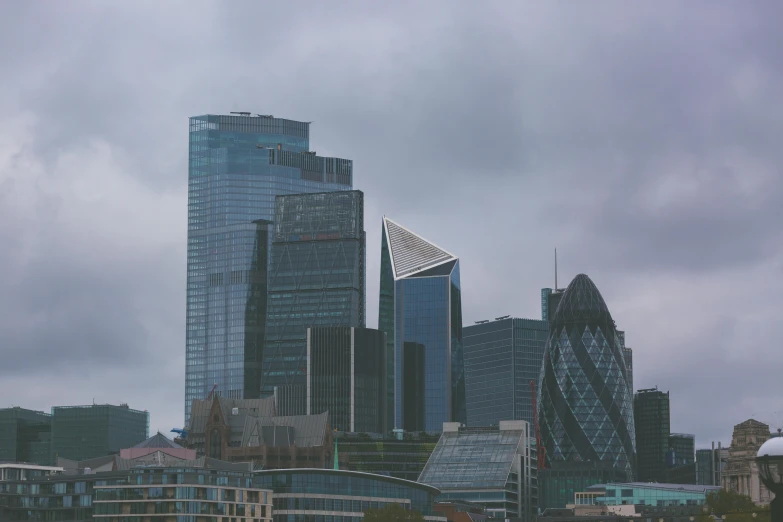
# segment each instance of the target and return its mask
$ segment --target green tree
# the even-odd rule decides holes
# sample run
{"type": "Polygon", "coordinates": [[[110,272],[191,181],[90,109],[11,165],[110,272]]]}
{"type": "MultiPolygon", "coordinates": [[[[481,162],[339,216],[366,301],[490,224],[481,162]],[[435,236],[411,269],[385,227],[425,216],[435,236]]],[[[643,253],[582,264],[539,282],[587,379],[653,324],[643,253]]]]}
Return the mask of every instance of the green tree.
{"type": "Polygon", "coordinates": [[[365,512],[364,517],[364,522],[424,522],[424,518],[418,511],[412,510],[408,510],[397,504],[389,504],[380,509],[371,509],[365,512]]]}
{"type": "Polygon", "coordinates": [[[708,494],[706,498],[706,503],[710,513],[721,516],[731,513],[750,513],[757,509],[750,497],[736,493],[732,491],[728,491],[724,489],[719,490],[708,494]]]}

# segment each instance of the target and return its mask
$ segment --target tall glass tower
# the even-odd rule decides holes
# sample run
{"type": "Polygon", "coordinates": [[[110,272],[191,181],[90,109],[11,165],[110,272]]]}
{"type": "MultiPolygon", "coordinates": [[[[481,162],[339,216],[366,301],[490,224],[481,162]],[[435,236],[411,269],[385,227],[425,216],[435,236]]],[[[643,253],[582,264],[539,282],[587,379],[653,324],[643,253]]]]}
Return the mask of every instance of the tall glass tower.
{"type": "Polygon", "coordinates": [[[463,328],[463,343],[466,384],[467,426],[498,426],[500,421],[513,420],[524,420],[534,427],[533,403],[530,382],[538,382],[545,347],[548,339],[549,322],[540,320],[505,317],[489,321],[482,321],[463,328]]]}
{"type": "Polygon", "coordinates": [[[263,348],[261,395],[277,394],[278,415],[306,414],[307,328],[323,326],[365,327],[365,261],[364,200],[362,191],[339,191],[333,192],[277,196],[271,259],[269,268],[266,335],[263,348]]]}
{"type": "MultiPolygon", "coordinates": [[[[388,403],[393,416],[388,425],[408,430],[404,423],[406,405],[415,408],[419,398],[409,393],[404,397],[403,390],[404,353],[416,351],[404,348],[420,345],[424,352],[424,430],[431,432],[441,431],[444,422],[465,422],[466,417],[462,338],[461,294],[458,258],[384,216],[382,223],[382,243],[379,312],[379,329],[387,334],[387,367],[394,370],[389,372],[388,403]]],[[[421,371],[420,364],[414,364],[417,372],[421,371]]]]}
{"type": "Polygon", "coordinates": [[[545,352],[538,389],[539,421],[548,468],[559,462],[564,463],[584,462],[603,463],[625,474],[628,480],[632,480],[636,450],[636,441],[632,393],[627,384],[627,373],[621,341],[610,313],[600,293],[588,276],[580,273],[569,285],[563,295],[551,322],[549,338],[545,352]]]}
{"type": "Polygon", "coordinates": [[[352,188],[352,164],[350,160],[320,157],[309,151],[309,123],[247,113],[233,115],[204,115],[190,118],[189,146],[185,417],[188,421],[192,399],[203,399],[216,384],[216,393],[232,398],[251,398],[259,396],[261,353],[265,327],[266,285],[271,223],[276,195],[343,190],[352,188]]]}

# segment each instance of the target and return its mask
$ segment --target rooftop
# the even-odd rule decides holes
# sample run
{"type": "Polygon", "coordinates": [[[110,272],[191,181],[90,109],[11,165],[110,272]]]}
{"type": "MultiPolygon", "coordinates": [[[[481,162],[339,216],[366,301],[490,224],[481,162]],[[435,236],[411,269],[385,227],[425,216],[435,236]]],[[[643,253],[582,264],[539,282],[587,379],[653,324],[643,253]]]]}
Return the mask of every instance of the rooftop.
{"type": "Polygon", "coordinates": [[[159,432],[156,434],[133,447],[136,448],[173,448],[178,449],[183,447],[168,438],[159,432]]]}
{"type": "Polygon", "coordinates": [[[597,484],[587,488],[588,492],[595,489],[605,489],[606,487],[621,488],[639,488],[654,489],[670,491],[675,491],[700,492],[704,493],[723,489],[719,486],[684,484],[652,483],[654,482],[629,482],[627,483],[619,483],[597,484]]]}
{"type": "Polygon", "coordinates": [[[434,495],[438,495],[442,492],[437,488],[429,484],[420,481],[416,482],[404,479],[389,476],[357,471],[314,468],[296,468],[292,469],[259,470],[254,471],[254,475],[274,475],[283,473],[302,474],[322,474],[337,476],[348,476],[385,482],[389,482],[419,489],[425,489],[434,495]]]}
{"type": "Polygon", "coordinates": [[[519,420],[519,424],[511,423],[501,423],[503,428],[461,428],[454,430],[451,422],[444,424],[444,431],[423,470],[418,480],[442,489],[490,489],[503,488],[508,480],[515,458],[523,449],[523,445],[526,434],[524,423],[519,420]],[[519,425],[519,429],[508,429],[519,425]]]}
{"type": "Polygon", "coordinates": [[[383,221],[384,231],[388,244],[395,279],[405,278],[450,262],[456,262],[458,258],[388,218],[384,217],[383,221]]]}

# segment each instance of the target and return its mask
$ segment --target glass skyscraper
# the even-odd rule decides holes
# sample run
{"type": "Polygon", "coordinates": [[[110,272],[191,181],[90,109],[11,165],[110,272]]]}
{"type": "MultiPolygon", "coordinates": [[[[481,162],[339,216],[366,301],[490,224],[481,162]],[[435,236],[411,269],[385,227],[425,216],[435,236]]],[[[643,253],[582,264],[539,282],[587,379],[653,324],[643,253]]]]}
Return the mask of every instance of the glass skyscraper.
{"type": "Polygon", "coordinates": [[[525,420],[533,427],[533,412],[530,382],[538,382],[549,329],[547,321],[506,317],[495,321],[481,322],[463,328],[463,335],[466,393],[467,425],[471,427],[482,426],[497,426],[501,420],[525,420]]]}
{"type": "Polygon", "coordinates": [[[306,414],[307,328],[322,326],[365,327],[365,262],[364,199],[361,190],[277,196],[274,220],[274,233],[268,283],[267,322],[262,361],[261,395],[273,395],[278,387],[278,415],[306,414]],[[283,400],[284,396],[294,400],[283,400]]]}
{"type": "Polygon", "coordinates": [[[309,123],[245,113],[235,115],[205,115],[190,118],[189,143],[185,414],[187,423],[192,399],[203,399],[216,383],[216,393],[232,398],[257,398],[260,384],[260,358],[264,335],[269,227],[273,214],[276,195],[343,190],[352,188],[352,164],[350,160],[320,157],[309,151],[309,123]]]}
{"type": "Polygon", "coordinates": [[[328,412],[331,427],[338,431],[382,434],[388,431],[385,427],[385,410],[386,406],[385,333],[375,329],[340,326],[307,328],[307,406],[306,413],[310,415],[328,412]]]}
{"type": "Polygon", "coordinates": [[[588,276],[581,274],[574,279],[563,294],[552,320],[538,388],[540,429],[548,466],[560,462],[603,462],[624,473],[630,481],[633,475],[636,450],[636,436],[633,412],[633,398],[627,383],[627,374],[622,347],[614,322],[601,294],[588,276]]]}
{"type": "MultiPolygon", "coordinates": [[[[393,414],[390,425],[400,429],[409,429],[404,426],[404,405],[408,398],[403,399],[403,376],[405,345],[410,346],[409,353],[415,352],[414,344],[424,346],[424,431],[441,431],[444,422],[465,422],[465,390],[462,343],[461,293],[458,258],[384,216],[382,223],[382,246],[379,309],[379,329],[387,334],[387,367],[394,369],[389,374],[389,394],[387,401],[393,414]]],[[[416,364],[417,371],[421,371],[420,365],[416,364]]]]}
{"type": "Polygon", "coordinates": [[[636,479],[645,482],[665,482],[666,456],[669,447],[670,425],[670,405],[669,392],[663,392],[654,387],[653,389],[639,390],[634,397],[634,415],[636,431],[637,465],[636,479]]]}

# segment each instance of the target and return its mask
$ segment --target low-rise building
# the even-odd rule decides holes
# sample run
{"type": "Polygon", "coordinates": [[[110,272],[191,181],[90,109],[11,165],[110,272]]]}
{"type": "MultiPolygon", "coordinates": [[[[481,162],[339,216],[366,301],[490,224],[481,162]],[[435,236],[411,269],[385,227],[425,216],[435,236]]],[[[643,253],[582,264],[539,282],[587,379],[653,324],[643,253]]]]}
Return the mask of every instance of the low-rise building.
{"type": "Polygon", "coordinates": [[[441,490],[440,500],[448,501],[455,500],[469,501],[484,506],[488,515],[501,518],[518,518],[524,521],[534,521],[537,513],[537,488],[536,459],[531,444],[529,423],[521,421],[500,421],[499,426],[468,428],[458,423],[444,423],[442,434],[419,478],[419,482],[434,486],[441,490]]]}
{"type": "Polygon", "coordinates": [[[441,502],[436,502],[434,506],[435,511],[444,515],[448,522],[471,522],[484,521],[490,518],[486,515],[484,507],[474,503],[465,501],[443,501],[441,502]]]}
{"type": "MultiPolygon", "coordinates": [[[[227,520],[242,522],[272,521],[272,490],[258,488],[253,484],[252,465],[248,463],[230,463],[204,457],[189,460],[176,455],[177,448],[166,447],[128,459],[116,455],[77,462],[64,460],[70,467],[49,467],[14,464],[0,466],[0,519],[4,522],[29,521],[60,521],[83,522],[98,520],[110,522],[178,522],[185,520],[196,522],[217,522],[227,520]]],[[[165,445],[159,441],[150,440],[148,445],[165,445]]]]}
{"type": "Polygon", "coordinates": [[[768,425],[752,419],[750,419],[734,426],[731,446],[728,450],[728,457],[726,467],[722,474],[722,485],[724,489],[748,496],[757,504],[768,504],[773,496],[760,480],[758,467],[755,460],[758,451],[762,444],[770,438],[770,430],[768,425]]]}
{"type": "MultiPolygon", "coordinates": [[[[216,397],[211,400],[193,400],[190,421],[187,431],[186,446],[197,451],[198,455],[231,462],[253,462],[257,467],[272,468],[317,468],[334,467],[334,438],[327,412],[316,415],[277,416],[274,397],[255,399],[231,399],[216,397]]],[[[344,466],[347,462],[344,457],[339,465],[344,466]]]]}
{"type": "Polygon", "coordinates": [[[398,432],[398,437],[385,437],[379,434],[365,433],[340,433],[336,434],[339,455],[341,460],[341,469],[345,469],[389,476],[416,481],[424,468],[440,437],[441,433],[431,434],[424,432],[411,433],[405,432],[398,432]]]}
{"type": "Polygon", "coordinates": [[[255,471],[253,482],[257,488],[273,490],[273,522],[286,522],[297,520],[343,522],[355,522],[361,519],[368,509],[380,509],[390,504],[398,504],[409,510],[420,512],[425,520],[446,522],[446,518],[433,510],[434,501],[440,493],[438,489],[429,485],[396,478],[352,471],[323,469],[278,469],[255,471]]]}
{"type": "MultiPolygon", "coordinates": [[[[719,491],[721,487],[687,484],[647,483],[634,482],[630,483],[616,483],[600,484],[587,488],[587,493],[600,493],[592,497],[593,502],[598,505],[611,506],[622,506],[626,505],[647,506],[658,508],[664,508],[682,506],[703,506],[706,502],[706,497],[711,491],[719,491]]],[[[578,503],[578,495],[574,503],[578,503]]]]}

